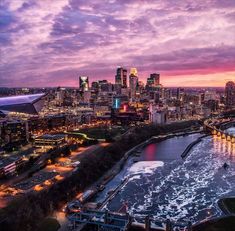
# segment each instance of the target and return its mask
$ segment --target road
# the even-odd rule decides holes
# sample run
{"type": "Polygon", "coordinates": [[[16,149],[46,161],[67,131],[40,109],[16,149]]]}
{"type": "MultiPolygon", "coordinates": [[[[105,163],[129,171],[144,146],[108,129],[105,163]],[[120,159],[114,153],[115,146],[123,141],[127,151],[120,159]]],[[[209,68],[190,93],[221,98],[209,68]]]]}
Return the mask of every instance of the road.
{"type": "MultiPolygon", "coordinates": [[[[40,168],[41,165],[49,158],[50,154],[51,153],[46,153],[39,158],[30,169],[21,174],[20,175],[13,178],[5,181],[4,184],[0,185],[0,190],[2,193],[2,197],[0,193],[0,208],[2,208],[6,206],[12,198],[8,197],[8,198],[3,196],[3,191],[12,186],[28,178],[29,178],[29,173],[40,168]]],[[[100,144],[94,145],[87,147],[81,147],[71,153],[71,155],[67,158],[69,158],[74,161],[79,161],[86,156],[104,146],[106,146],[110,144],[108,143],[102,143],[100,144]]],[[[62,167],[53,165],[50,166],[50,165],[43,169],[44,170],[48,171],[52,170],[56,170],[59,174],[60,172],[65,177],[72,173],[73,168],[62,167]]]]}
{"type": "MultiPolygon", "coordinates": [[[[109,170],[97,181],[94,183],[84,191],[86,191],[90,189],[94,189],[97,188],[98,185],[101,185],[104,180],[110,177],[110,181],[112,179],[111,176],[115,176],[120,170],[120,167],[121,161],[120,161],[117,163],[109,170]]],[[[68,228],[70,223],[66,216],[65,212],[62,211],[66,208],[66,205],[68,204],[64,204],[64,205],[60,210],[56,211],[55,210],[54,216],[59,222],[61,226],[61,228],[57,231],[66,231],[70,230],[68,228]]],[[[101,143],[103,144],[94,145],[89,148],[79,155],[79,157],[83,157],[96,150],[101,147],[109,145],[109,143],[101,143]]],[[[118,186],[114,192],[108,197],[110,197],[114,196],[118,191],[127,181],[127,178],[122,184],[118,186]]],[[[145,142],[142,143],[134,147],[126,153],[131,153],[133,150],[138,148],[142,146],[145,142]]],[[[76,230],[77,231],[81,230],[84,225],[80,226],[82,227],[77,227],[76,230]]]]}
{"type": "MultiPolygon", "coordinates": [[[[109,145],[109,143],[100,143],[100,144],[89,146],[91,147],[84,147],[80,148],[76,151],[72,152],[70,157],[74,160],[80,160],[86,156],[99,149],[109,145]]],[[[53,215],[59,222],[61,226],[62,227],[58,230],[60,231],[64,231],[68,230],[69,221],[67,220],[65,212],[63,211],[67,205],[67,203],[59,210],[55,211],[53,215]]],[[[96,182],[95,184],[90,187],[97,187],[95,186],[99,183],[96,182]]]]}

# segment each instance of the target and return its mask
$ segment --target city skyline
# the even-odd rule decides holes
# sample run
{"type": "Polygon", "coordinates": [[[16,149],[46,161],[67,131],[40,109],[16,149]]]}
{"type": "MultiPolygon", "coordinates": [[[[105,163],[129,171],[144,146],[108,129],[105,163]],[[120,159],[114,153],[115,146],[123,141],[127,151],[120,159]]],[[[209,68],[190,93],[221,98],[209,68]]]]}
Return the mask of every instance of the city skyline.
{"type": "Polygon", "coordinates": [[[1,20],[0,27],[1,58],[0,65],[0,87],[45,87],[68,86],[78,86],[78,76],[89,76],[90,82],[102,79],[106,79],[114,83],[117,65],[127,68],[129,76],[130,67],[136,67],[138,71],[138,79],[145,82],[151,73],[160,73],[162,84],[167,87],[211,86],[218,87],[223,87],[227,81],[235,79],[235,42],[233,38],[235,33],[235,2],[231,0],[225,2],[219,1],[186,1],[178,3],[170,0],[154,2],[150,1],[102,1],[62,0],[53,2],[49,1],[18,1],[3,0],[0,9],[1,20]]]}

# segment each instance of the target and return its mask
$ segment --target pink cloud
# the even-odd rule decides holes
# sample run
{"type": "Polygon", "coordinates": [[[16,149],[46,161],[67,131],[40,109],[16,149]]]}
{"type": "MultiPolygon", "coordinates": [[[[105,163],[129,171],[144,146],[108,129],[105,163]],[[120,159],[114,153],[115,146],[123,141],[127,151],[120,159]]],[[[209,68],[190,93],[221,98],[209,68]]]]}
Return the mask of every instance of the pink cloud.
{"type": "Polygon", "coordinates": [[[222,78],[235,71],[235,42],[233,38],[235,33],[235,4],[234,0],[222,1],[217,0],[197,1],[190,0],[184,1],[178,1],[168,0],[164,1],[138,0],[103,1],[95,0],[68,0],[52,1],[46,0],[42,3],[33,1],[16,1],[4,0],[0,10],[2,17],[0,24],[0,39],[1,49],[0,72],[0,86],[56,86],[61,85],[72,86],[77,82],[77,75],[89,75],[92,80],[107,78],[113,81],[116,66],[121,65],[128,67],[136,66],[139,70],[140,79],[145,79],[152,72],[160,72],[166,81],[177,84],[179,78],[186,83],[195,85],[196,83],[191,76],[201,76],[209,85],[212,77],[214,85],[223,84],[220,80],[216,82],[214,78],[216,74],[222,78]]]}

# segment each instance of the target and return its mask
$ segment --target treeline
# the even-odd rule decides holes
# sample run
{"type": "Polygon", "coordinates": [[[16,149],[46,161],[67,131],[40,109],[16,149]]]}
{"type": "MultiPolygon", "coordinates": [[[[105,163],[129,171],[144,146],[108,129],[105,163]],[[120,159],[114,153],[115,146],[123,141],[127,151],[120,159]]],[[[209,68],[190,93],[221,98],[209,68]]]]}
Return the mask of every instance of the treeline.
{"type": "Polygon", "coordinates": [[[2,231],[22,231],[28,231],[37,230],[38,225],[42,219],[51,214],[65,203],[73,199],[78,192],[83,190],[96,181],[119,160],[123,157],[126,151],[146,140],[157,135],[173,132],[177,132],[194,128],[197,128],[201,125],[196,121],[187,121],[185,122],[180,122],[168,125],[158,126],[151,126],[137,127],[133,128],[131,132],[127,133],[118,140],[107,147],[103,147],[94,152],[87,155],[82,159],[77,172],[54,185],[52,185],[49,189],[35,193],[34,192],[24,195],[13,201],[4,210],[0,211],[0,225],[2,231]]]}

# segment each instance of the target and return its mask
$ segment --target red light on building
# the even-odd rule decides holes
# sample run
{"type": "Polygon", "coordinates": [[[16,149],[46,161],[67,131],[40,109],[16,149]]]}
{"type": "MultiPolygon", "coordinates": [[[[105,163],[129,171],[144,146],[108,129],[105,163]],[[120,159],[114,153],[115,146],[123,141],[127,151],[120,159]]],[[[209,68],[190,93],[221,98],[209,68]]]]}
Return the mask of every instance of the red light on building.
{"type": "Polygon", "coordinates": [[[128,108],[128,105],[126,104],[124,104],[123,107],[124,112],[127,112],[128,108]]]}

